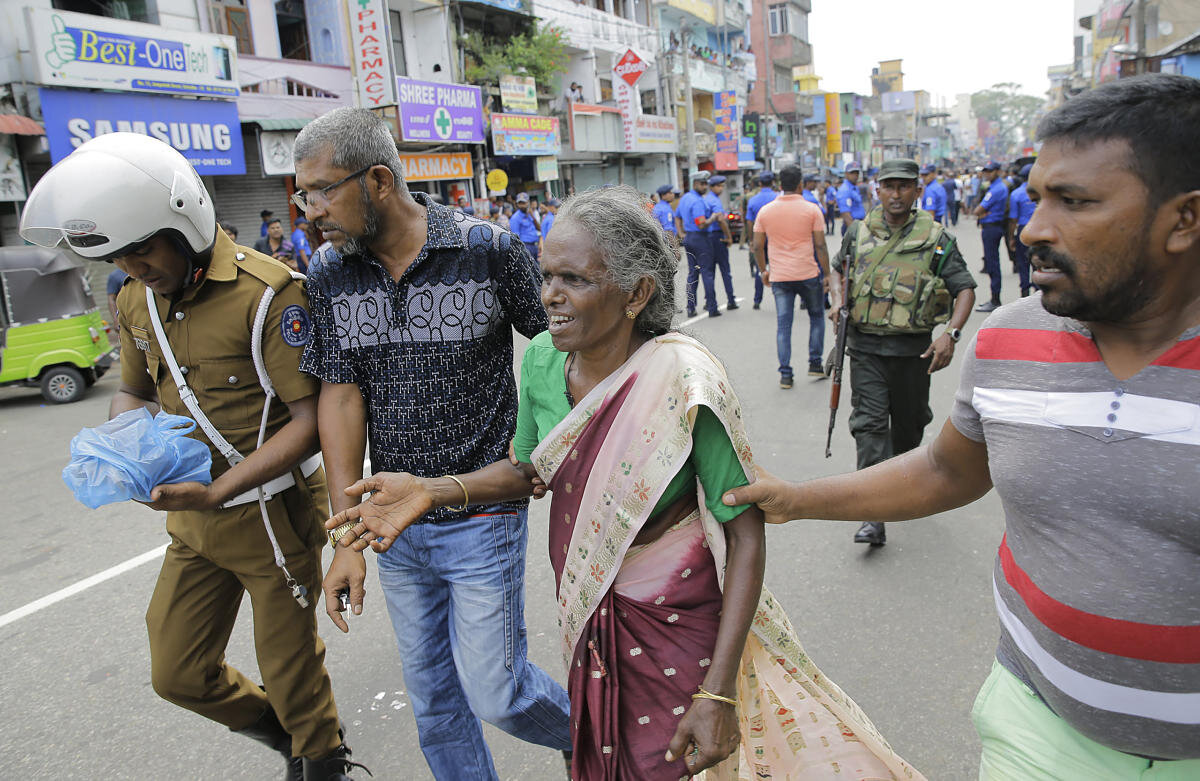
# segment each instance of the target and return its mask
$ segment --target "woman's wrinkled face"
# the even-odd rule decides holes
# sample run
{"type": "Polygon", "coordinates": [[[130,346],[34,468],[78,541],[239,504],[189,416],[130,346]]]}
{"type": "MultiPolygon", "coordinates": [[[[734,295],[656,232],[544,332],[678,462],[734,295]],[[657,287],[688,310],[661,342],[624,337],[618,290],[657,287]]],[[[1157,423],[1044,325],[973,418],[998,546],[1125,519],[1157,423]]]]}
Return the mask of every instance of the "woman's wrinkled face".
{"type": "Polygon", "coordinates": [[[542,270],[541,300],[549,316],[549,331],[556,349],[565,352],[589,350],[628,336],[625,332],[631,322],[624,314],[630,295],[622,291],[610,280],[605,263],[591,235],[586,231],[567,221],[555,223],[554,229],[546,239],[540,259],[542,270]]]}

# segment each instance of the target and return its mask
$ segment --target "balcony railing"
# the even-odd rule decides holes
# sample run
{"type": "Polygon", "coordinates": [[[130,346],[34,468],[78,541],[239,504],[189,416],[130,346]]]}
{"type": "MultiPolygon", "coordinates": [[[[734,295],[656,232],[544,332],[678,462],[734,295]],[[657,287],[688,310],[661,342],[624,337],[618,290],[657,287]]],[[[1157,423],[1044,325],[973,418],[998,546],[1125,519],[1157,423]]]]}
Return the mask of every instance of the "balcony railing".
{"type": "Polygon", "coordinates": [[[571,47],[585,51],[597,46],[603,49],[614,52],[632,46],[648,54],[658,50],[658,39],[653,28],[607,12],[568,0],[532,0],[532,13],[546,22],[565,29],[571,47]]]}

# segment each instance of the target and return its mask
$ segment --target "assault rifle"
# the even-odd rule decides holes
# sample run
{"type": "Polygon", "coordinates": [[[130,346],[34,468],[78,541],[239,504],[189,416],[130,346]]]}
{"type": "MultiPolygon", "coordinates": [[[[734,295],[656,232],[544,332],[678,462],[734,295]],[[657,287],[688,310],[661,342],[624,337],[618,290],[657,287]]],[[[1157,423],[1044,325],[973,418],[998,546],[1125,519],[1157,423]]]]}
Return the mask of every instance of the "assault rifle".
{"type": "Polygon", "coordinates": [[[845,273],[841,276],[842,290],[842,304],[838,311],[835,345],[828,359],[826,370],[831,379],[830,414],[825,453],[826,458],[832,457],[831,445],[840,398],[850,310],[848,302],[849,298],[845,273]]]}

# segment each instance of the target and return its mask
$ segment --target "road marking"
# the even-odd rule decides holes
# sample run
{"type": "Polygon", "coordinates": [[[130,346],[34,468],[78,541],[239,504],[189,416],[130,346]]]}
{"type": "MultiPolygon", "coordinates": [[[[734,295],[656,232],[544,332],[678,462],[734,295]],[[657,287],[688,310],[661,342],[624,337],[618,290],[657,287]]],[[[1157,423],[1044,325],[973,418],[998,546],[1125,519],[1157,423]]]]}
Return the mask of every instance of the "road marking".
{"type": "MultiPolygon", "coordinates": [[[[708,313],[704,312],[703,314],[697,314],[696,316],[686,319],[679,324],[679,327],[685,327],[705,319],[709,317],[708,313]]],[[[739,310],[741,302],[745,299],[735,296],[735,303],[739,303],[739,310]]]]}
{"type": "Polygon", "coordinates": [[[117,576],[148,562],[163,556],[168,544],[164,544],[156,548],[75,583],[0,616],[0,627],[5,626],[117,576]]]}

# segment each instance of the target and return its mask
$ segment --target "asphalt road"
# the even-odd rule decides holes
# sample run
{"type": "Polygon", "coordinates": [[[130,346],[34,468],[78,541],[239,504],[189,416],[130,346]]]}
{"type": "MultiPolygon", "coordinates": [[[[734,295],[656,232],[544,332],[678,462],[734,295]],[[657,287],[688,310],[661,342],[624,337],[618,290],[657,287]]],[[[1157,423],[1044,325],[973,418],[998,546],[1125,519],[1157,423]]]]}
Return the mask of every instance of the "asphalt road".
{"type": "MultiPolygon", "coordinates": [[[[116,382],[114,370],[75,405],[48,406],[35,389],[0,389],[0,481],[8,510],[0,516],[0,594],[0,646],[9,670],[0,680],[0,748],[7,778],[262,779],[279,777],[282,763],[260,746],[158,699],[151,688],[144,613],[159,567],[156,557],[27,615],[10,613],[165,544],[164,516],[134,503],[89,510],[76,502],[60,479],[69,440],[81,427],[101,423],[116,382]]],[[[976,776],[978,740],[968,718],[973,699],[990,666],[997,630],[989,588],[992,559],[1003,529],[1000,502],[993,493],[973,505],[928,519],[889,527],[889,544],[880,550],[852,544],[853,523],[799,522],[769,529],[767,583],[788,611],[814,661],[862,706],[901,754],[931,779],[970,779],[976,776]]],[[[854,469],[854,445],[846,427],[850,394],[847,386],[830,460],[823,459],[829,384],[802,376],[807,319],[795,324],[796,388],[782,391],[777,384],[773,306],[769,291],[761,311],[751,310],[747,254],[734,248],[733,268],[741,310],[684,326],[723,359],[743,404],[758,463],[777,474],[803,480],[854,469]]],[[[356,755],[381,779],[430,779],[421,754],[393,639],[372,567],[364,615],[353,619],[349,636],[337,631],[318,608],[335,692],[356,755]]],[[[553,578],[545,552],[547,502],[531,508],[526,613],[531,658],[561,680],[552,629],[555,621],[553,578]]],[[[557,752],[524,744],[488,726],[486,731],[501,779],[561,779],[563,766],[557,752]]],[[[247,601],[228,649],[229,661],[253,677],[257,673],[247,601]]],[[[958,359],[933,380],[934,436],[948,415],[958,373],[958,359]]],[[[975,224],[962,221],[957,232],[972,272],[979,269],[982,248],[975,224]]],[[[1007,276],[1004,299],[1015,297],[1015,277],[1007,276]]],[[[971,334],[984,317],[974,314],[966,330],[971,334]]]]}

